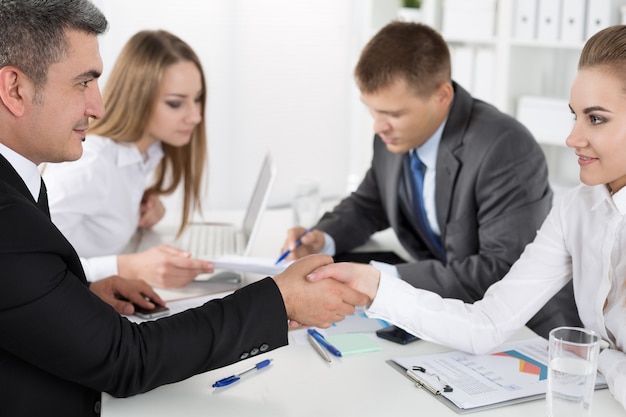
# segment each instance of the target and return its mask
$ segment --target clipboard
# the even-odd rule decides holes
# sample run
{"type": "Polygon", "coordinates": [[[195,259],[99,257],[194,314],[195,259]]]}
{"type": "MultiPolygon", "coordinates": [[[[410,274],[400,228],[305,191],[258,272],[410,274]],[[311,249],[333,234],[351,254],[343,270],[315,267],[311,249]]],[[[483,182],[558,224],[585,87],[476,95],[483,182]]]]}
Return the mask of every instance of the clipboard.
{"type": "MultiPolygon", "coordinates": [[[[464,409],[459,407],[443,395],[435,394],[429,392],[431,396],[456,413],[462,415],[474,413],[491,409],[503,407],[508,405],[512,405],[524,402],[536,400],[545,399],[545,394],[539,394],[539,395],[521,398],[514,400],[504,401],[499,403],[467,409],[464,409]]],[[[407,373],[407,369],[398,364],[393,360],[391,359],[386,361],[391,367],[413,382],[416,382],[407,373]]]]}
{"type": "MultiPolygon", "coordinates": [[[[535,400],[544,399],[547,386],[547,340],[540,337],[505,344],[490,354],[482,355],[473,355],[458,351],[453,351],[402,358],[390,359],[387,363],[421,388],[430,393],[433,397],[458,414],[467,414],[535,400]],[[447,380],[433,370],[443,369],[442,375],[448,371],[462,374],[467,372],[467,378],[488,385],[491,378],[500,381],[500,375],[506,375],[503,379],[505,387],[516,385],[517,390],[503,389],[501,395],[497,390],[488,397],[477,399],[476,404],[466,404],[459,400],[461,394],[468,398],[467,387],[453,378],[447,380]],[[508,368],[514,365],[519,372],[519,377],[515,374],[498,368],[503,361],[508,368]],[[440,368],[432,364],[439,364],[444,368],[440,368]],[[446,386],[450,387],[448,391],[444,390],[446,386]],[[433,365],[429,370],[429,365],[433,365]]],[[[608,388],[604,377],[598,373],[596,380],[596,390],[608,388]]]]}

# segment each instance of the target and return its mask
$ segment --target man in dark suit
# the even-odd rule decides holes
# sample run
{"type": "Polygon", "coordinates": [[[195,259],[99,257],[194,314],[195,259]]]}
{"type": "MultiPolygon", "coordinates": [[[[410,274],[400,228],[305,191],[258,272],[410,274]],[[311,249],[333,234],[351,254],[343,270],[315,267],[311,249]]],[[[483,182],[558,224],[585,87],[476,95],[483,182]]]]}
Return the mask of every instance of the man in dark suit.
{"type": "MultiPolygon", "coordinates": [[[[320,219],[313,232],[302,236],[305,228],[297,227],[289,231],[285,246],[294,250],[294,257],[320,252],[341,255],[362,244],[375,232],[392,227],[400,243],[414,259],[395,264],[395,273],[413,286],[433,291],[445,297],[471,302],[481,299],[489,286],[503,277],[528,243],[532,240],[551,207],[553,195],[548,183],[547,166],[542,151],[532,136],[519,122],[488,104],[473,98],[460,86],[451,80],[450,54],[444,39],[428,26],[412,23],[392,22],[381,30],[365,47],[356,66],[355,74],[361,97],[374,119],[375,138],[372,164],[358,189],[320,219]],[[296,248],[295,241],[300,235],[302,245],[296,248]]],[[[580,325],[570,283],[527,324],[542,336],[558,325],[580,325]]]]}
{"type": "MultiPolygon", "coordinates": [[[[318,286],[305,280],[304,276],[317,267],[333,260],[328,256],[310,257],[296,263],[273,279],[267,278],[244,288],[227,297],[161,320],[137,325],[123,317],[90,290],[76,252],[50,220],[44,184],[39,177],[37,165],[45,161],[59,162],[79,158],[89,118],[100,118],[104,111],[97,82],[102,67],[97,38],[107,27],[106,18],[87,0],[0,0],[0,272],[0,415],[5,416],[87,416],[100,414],[100,392],[105,391],[117,396],[129,396],[283,346],[287,343],[288,318],[303,324],[327,327],[367,301],[365,296],[340,284],[318,286]]],[[[126,280],[116,277],[108,280],[108,295],[125,295],[142,289],[126,286],[126,280]]]]}

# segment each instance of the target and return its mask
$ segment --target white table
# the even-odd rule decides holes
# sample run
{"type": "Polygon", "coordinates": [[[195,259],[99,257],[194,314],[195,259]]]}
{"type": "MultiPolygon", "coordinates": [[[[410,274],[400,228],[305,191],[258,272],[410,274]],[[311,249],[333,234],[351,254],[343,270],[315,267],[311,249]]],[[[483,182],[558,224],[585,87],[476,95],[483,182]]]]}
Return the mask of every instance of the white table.
{"type": "MultiPolygon", "coordinates": [[[[216,416],[293,417],[345,416],[374,417],[412,415],[420,416],[456,416],[457,414],[408,379],[387,363],[388,359],[450,350],[445,347],[422,341],[403,346],[380,339],[376,340],[384,348],[379,351],[336,359],[330,364],[325,363],[308,343],[299,343],[292,333],[287,346],[227,367],[201,374],[181,382],[161,387],[147,393],[124,399],[116,399],[103,394],[102,417],[216,416]],[[269,367],[221,391],[213,391],[211,386],[215,381],[243,370],[266,358],[275,359],[269,367]]],[[[286,210],[270,210],[265,214],[264,223],[255,246],[254,256],[277,256],[285,236],[284,219],[290,217],[286,210]]],[[[538,400],[479,412],[476,417],[525,417],[545,416],[545,400],[538,400]]],[[[592,416],[601,417],[625,416],[626,412],[606,389],[594,393],[592,416]]],[[[385,231],[368,244],[367,250],[387,249],[394,239],[393,235],[385,231]]],[[[529,329],[522,329],[515,338],[522,338],[534,335],[529,329]]],[[[401,256],[407,256],[400,248],[393,246],[394,250],[401,256]]]]}
{"type": "MultiPolygon", "coordinates": [[[[136,417],[183,416],[188,417],[213,415],[218,416],[285,416],[318,417],[323,415],[373,417],[412,415],[427,416],[456,416],[457,414],[425,391],[416,387],[410,380],[386,363],[387,359],[448,350],[444,347],[423,341],[419,341],[404,346],[377,339],[384,348],[380,351],[333,359],[331,365],[324,362],[309,344],[295,343],[291,336],[290,345],[251,359],[199,375],[178,383],[158,388],[150,392],[125,399],[115,399],[105,394],[103,398],[103,417],[131,416],[136,417]],[[215,381],[243,370],[266,358],[275,359],[270,366],[220,391],[215,391],[210,387],[215,381]]],[[[474,415],[482,417],[514,417],[545,416],[545,400],[535,401],[479,412],[474,415]]],[[[591,416],[603,417],[624,416],[625,412],[606,389],[595,392],[591,416]]],[[[526,329],[519,336],[528,336],[533,333],[526,329]]]]}

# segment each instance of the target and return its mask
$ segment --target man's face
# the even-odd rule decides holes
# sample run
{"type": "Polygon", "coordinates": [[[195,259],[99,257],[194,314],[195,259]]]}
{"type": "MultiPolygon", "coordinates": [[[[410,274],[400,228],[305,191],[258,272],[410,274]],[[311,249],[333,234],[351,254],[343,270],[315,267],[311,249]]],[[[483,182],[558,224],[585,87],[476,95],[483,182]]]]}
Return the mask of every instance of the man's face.
{"type": "Polygon", "coordinates": [[[105,112],[97,80],[102,71],[102,62],[99,52],[97,36],[78,31],[67,31],[66,36],[68,43],[67,55],[61,61],[51,65],[48,70],[48,78],[44,87],[38,89],[30,101],[26,103],[27,109],[24,122],[25,129],[22,140],[29,142],[23,149],[23,155],[35,163],[69,161],[78,159],[82,154],[82,142],[85,137],[90,117],[101,118],[105,112]]]}
{"type": "Polygon", "coordinates": [[[437,129],[447,114],[449,101],[442,99],[440,88],[429,97],[420,97],[410,88],[404,80],[398,79],[389,86],[374,93],[361,93],[361,99],[368,108],[374,120],[374,130],[381,138],[390,152],[400,154],[408,151],[423,144],[437,129]]]}

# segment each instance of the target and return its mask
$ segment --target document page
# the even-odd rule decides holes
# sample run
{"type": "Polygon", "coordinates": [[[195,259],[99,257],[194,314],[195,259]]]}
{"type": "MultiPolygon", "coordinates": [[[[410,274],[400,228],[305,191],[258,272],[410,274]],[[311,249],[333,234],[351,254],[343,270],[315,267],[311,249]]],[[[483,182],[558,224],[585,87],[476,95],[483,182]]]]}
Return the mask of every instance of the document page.
{"type": "Polygon", "coordinates": [[[225,255],[216,259],[210,260],[216,269],[220,269],[232,271],[247,272],[268,275],[275,275],[284,271],[293,261],[284,261],[276,265],[275,263],[276,259],[272,258],[253,257],[236,255],[225,255]]]}
{"type": "MultiPolygon", "coordinates": [[[[494,353],[483,355],[474,355],[457,351],[393,359],[393,361],[408,371],[412,379],[423,382],[462,409],[467,409],[491,405],[507,401],[526,398],[537,398],[546,393],[548,372],[548,341],[540,337],[504,344],[494,353]]],[[[604,384],[604,380],[600,375],[595,386],[604,384]]]]}

